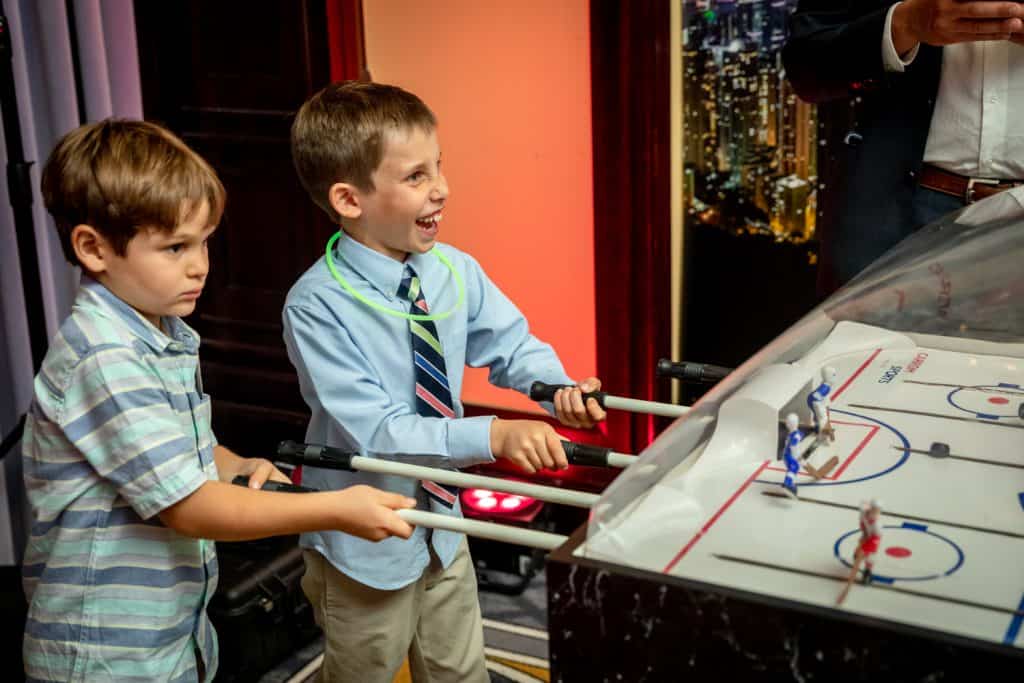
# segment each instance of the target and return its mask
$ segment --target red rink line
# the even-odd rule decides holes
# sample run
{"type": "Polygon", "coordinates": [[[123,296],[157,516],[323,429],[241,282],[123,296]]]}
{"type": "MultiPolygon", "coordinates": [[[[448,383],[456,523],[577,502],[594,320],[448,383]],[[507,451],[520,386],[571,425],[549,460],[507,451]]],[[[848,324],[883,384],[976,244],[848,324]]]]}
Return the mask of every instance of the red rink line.
{"type": "Polygon", "coordinates": [[[765,460],[745,482],[718,510],[704,526],[690,540],[665,567],[661,572],[666,574],[670,572],[673,568],[687,553],[706,533],[739,496],[762,472],[768,466],[769,462],[765,460]]]}
{"type": "Polygon", "coordinates": [[[865,425],[862,423],[844,423],[853,425],[866,426],[870,427],[869,433],[860,443],[857,447],[845,460],[838,470],[831,475],[830,479],[835,480],[839,478],[845,470],[853,461],[870,440],[877,434],[880,429],[879,425],[865,425]]]}
{"type": "Polygon", "coordinates": [[[836,392],[831,398],[831,402],[835,402],[838,398],[868,365],[875,359],[882,349],[878,347],[869,357],[847,380],[836,392]]]}

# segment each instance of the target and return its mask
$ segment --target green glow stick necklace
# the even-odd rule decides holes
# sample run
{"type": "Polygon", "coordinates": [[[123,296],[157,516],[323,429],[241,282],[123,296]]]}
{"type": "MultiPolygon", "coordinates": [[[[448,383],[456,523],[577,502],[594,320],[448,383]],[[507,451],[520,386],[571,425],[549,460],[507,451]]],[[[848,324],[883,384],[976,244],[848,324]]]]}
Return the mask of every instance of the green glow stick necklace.
{"type": "Polygon", "coordinates": [[[462,306],[465,298],[465,289],[462,279],[450,261],[436,246],[430,250],[448,269],[455,280],[458,291],[458,297],[454,306],[446,312],[426,315],[414,314],[395,310],[368,299],[353,288],[337,270],[332,255],[333,247],[341,235],[340,231],[331,237],[327,244],[325,252],[325,258],[328,269],[334,278],[347,292],[364,305],[389,315],[405,319],[419,321],[432,321],[439,320],[449,317],[462,306]]]}

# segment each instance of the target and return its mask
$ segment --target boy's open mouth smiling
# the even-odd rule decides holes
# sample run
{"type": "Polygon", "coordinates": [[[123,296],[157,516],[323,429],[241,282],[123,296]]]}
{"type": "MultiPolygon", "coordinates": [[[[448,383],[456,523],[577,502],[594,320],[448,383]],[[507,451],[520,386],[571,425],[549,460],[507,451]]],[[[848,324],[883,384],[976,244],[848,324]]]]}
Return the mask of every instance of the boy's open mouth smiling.
{"type": "Polygon", "coordinates": [[[423,217],[416,219],[416,224],[423,230],[433,234],[437,232],[438,226],[442,218],[442,209],[423,217]]]}

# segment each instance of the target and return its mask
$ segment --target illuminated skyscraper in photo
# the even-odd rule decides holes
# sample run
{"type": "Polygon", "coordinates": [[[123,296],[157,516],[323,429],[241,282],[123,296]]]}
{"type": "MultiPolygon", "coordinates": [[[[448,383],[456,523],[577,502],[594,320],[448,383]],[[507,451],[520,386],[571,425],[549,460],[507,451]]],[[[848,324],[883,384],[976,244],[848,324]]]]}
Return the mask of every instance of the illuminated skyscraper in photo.
{"type": "Polygon", "coordinates": [[[771,234],[779,240],[801,243],[814,237],[815,189],[817,178],[817,121],[815,108],[798,100],[785,78],[781,60],[788,15],[796,8],[797,0],[683,0],[683,156],[687,186],[685,201],[688,219],[734,232],[771,234]]]}

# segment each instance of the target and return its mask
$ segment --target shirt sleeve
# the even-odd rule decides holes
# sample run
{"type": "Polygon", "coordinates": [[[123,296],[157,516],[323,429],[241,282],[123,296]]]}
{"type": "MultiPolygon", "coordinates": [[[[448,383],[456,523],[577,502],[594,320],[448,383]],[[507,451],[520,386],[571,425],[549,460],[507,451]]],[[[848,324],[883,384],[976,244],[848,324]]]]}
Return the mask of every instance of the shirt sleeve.
{"type": "Polygon", "coordinates": [[[887,71],[892,72],[904,72],[905,68],[913,62],[919,52],[920,44],[915,45],[907,55],[905,61],[896,51],[892,37],[892,25],[893,15],[896,8],[901,3],[897,3],[889,8],[886,16],[882,38],[882,50],[883,62],[887,71]]]}
{"type": "Polygon", "coordinates": [[[394,400],[371,369],[371,364],[342,324],[328,312],[308,306],[286,306],[284,313],[284,335],[289,357],[297,370],[303,395],[313,411],[322,410],[342,432],[371,456],[394,458],[415,457],[420,460],[436,458],[437,462],[422,462],[428,465],[448,465],[457,468],[494,461],[490,446],[490,425],[494,418],[490,416],[452,419],[419,416],[408,403],[394,400]]]}
{"type": "MultiPolygon", "coordinates": [[[[539,381],[551,384],[574,384],[573,380],[568,377],[560,360],[551,346],[532,335],[526,318],[504,293],[491,281],[476,261],[467,255],[467,287],[472,294],[469,301],[467,352],[467,364],[473,367],[489,367],[489,382],[495,386],[513,389],[527,395],[532,382],[539,381]]],[[[553,404],[543,401],[542,406],[549,412],[553,412],[553,404]]]]}
{"type": "Polygon", "coordinates": [[[81,360],[74,368],[58,419],[63,432],[97,474],[110,482],[141,518],[147,519],[187,497],[207,481],[198,454],[194,431],[185,431],[173,405],[173,399],[156,373],[129,347],[109,347],[95,352],[81,360]]]}

